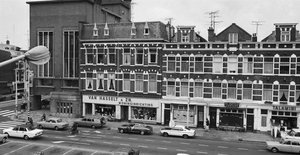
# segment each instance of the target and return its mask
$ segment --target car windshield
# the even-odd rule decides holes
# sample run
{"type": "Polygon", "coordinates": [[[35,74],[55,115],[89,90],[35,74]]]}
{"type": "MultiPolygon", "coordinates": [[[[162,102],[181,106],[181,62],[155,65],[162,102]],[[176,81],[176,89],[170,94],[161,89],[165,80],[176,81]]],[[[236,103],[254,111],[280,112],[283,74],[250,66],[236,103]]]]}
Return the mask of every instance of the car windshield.
{"type": "Polygon", "coordinates": [[[61,120],[63,119],[58,119],[57,121],[58,123],[63,121],[61,120]]]}
{"type": "Polygon", "coordinates": [[[190,130],[190,128],[186,126],[185,125],[185,129],[190,130]]]}
{"type": "Polygon", "coordinates": [[[293,130],[289,131],[287,134],[290,136],[294,136],[296,132],[293,130]]]}

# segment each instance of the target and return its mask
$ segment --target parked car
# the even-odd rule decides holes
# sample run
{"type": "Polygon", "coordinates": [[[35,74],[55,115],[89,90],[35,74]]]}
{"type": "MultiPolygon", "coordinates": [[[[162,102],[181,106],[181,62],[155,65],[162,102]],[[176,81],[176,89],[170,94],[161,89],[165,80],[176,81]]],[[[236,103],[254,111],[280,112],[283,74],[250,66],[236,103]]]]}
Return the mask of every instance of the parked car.
{"type": "MultiPolygon", "coordinates": [[[[17,98],[19,99],[23,97],[23,93],[17,93],[17,98]]],[[[11,94],[11,99],[15,99],[16,97],[14,93],[12,96],[11,94]]]]}
{"type": "Polygon", "coordinates": [[[92,116],[88,117],[90,116],[86,116],[86,117],[74,120],[74,122],[77,126],[82,127],[90,127],[94,129],[104,126],[106,123],[107,122],[105,117],[98,117],[94,116],[94,117],[92,116]]]}
{"type": "Polygon", "coordinates": [[[0,141],[1,143],[5,143],[7,141],[8,137],[8,135],[6,134],[0,134],[0,141]]]}
{"type": "Polygon", "coordinates": [[[23,138],[27,140],[31,138],[35,138],[40,136],[43,135],[43,130],[39,129],[32,128],[32,126],[28,125],[17,125],[19,126],[13,127],[6,129],[3,130],[3,134],[7,134],[8,137],[16,137],[23,138]]]}
{"type": "Polygon", "coordinates": [[[267,145],[267,149],[273,152],[273,153],[280,152],[278,151],[282,152],[299,153],[300,153],[300,141],[296,139],[282,139],[278,142],[279,141],[266,141],[267,145]]]}
{"type": "Polygon", "coordinates": [[[119,148],[114,151],[114,155],[139,155],[140,154],[140,150],[136,150],[138,151],[132,149],[132,148],[119,147],[119,148]]]}
{"type": "Polygon", "coordinates": [[[196,134],[195,130],[191,129],[186,126],[182,125],[176,125],[173,127],[167,127],[160,129],[161,134],[165,137],[170,136],[180,136],[186,139],[186,138],[190,137],[194,137],[196,134]]]}
{"type": "Polygon", "coordinates": [[[291,129],[290,131],[282,133],[281,136],[282,139],[299,139],[300,141],[300,129],[291,129]]]}
{"type": "Polygon", "coordinates": [[[56,130],[63,129],[67,129],[69,125],[68,123],[64,121],[60,118],[48,118],[47,120],[43,121],[38,121],[37,123],[37,127],[41,129],[44,128],[54,129],[56,130]]]}
{"type": "Polygon", "coordinates": [[[130,123],[128,124],[124,124],[120,127],[118,127],[118,131],[121,133],[127,132],[128,133],[138,133],[142,135],[147,134],[151,134],[153,132],[153,128],[150,126],[145,124],[135,123],[130,123]]]}

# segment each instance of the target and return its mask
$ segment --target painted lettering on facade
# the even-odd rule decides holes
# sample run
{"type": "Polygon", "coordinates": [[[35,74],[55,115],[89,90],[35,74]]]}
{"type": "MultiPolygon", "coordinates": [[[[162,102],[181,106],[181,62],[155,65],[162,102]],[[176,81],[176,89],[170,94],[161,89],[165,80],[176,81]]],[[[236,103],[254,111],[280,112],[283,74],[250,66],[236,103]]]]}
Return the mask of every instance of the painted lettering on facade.
{"type": "Polygon", "coordinates": [[[151,103],[142,103],[128,102],[119,102],[120,105],[137,106],[146,107],[153,107],[153,104],[151,103]]]}
{"type": "Polygon", "coordinates": [[[240,103],[230,102],[225,102],[224,105],[225,109],[226,108],[234,109],[239,108],[240,103]]]}
{"type": "Polygon", "coordinates": [[[296,111],[296,107],[282,106],[273,106],[273,110],[281,110],[292,111],[296,111]]]}

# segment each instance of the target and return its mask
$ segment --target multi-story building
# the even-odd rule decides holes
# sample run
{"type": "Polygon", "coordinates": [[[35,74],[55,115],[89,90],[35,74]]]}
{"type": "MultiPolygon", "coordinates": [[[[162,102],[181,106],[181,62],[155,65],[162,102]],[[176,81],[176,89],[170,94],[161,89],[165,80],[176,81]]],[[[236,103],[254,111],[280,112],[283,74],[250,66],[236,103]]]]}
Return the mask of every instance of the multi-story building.
{"type": "Polygon", "coordinates": [[[157,124],[161,123],[161,106],[160,102],[161,96],[161,90],[162,72],[161,68],[162,58],[162,51],[163,43],[168,40],[167,26],[160,22],[128,22],[126,23],[118,23],[114,24],[100,23],[82,24],[81,51],[81,58],[80,70],[82,82],[83,106],[83,115],[108,115],[116,117],[119,120],[127,120],[137,122],[152,123],[157,124]]]}
{"type": "MultiPolygon", "coordinates": [[[[300,47],[300,36],[295,23],[281,23],[275,24],[275,31],[261,42],[257,42],[257,38],[255,34],[252,36],[234,23],[217,35],[212,28],[208,28],[208,42],[196,43],[188,39],[184,36],[178,36],[177,42],[165,43],[163,54],[163,72],[162,117],[163,122],[169,117],[176,123],[188,124],[191,126],[204,126],[206,117],[210,120],[210,126],[213,128],[225,126],[240,127],[249,130],[257,130],[266,131],[271,130],[273,126],[281,124],[288,128],[300,127],[299,121],[300,117],[298,102],[300,102],[300,86],[298,81],[300,80],[300,59],[299,55],[300,47]]],[[[179,30],[186,33],[190,31],[179,30]]]]}
{"type": "Polygon", "coordinates": [[[32,95],[30,100],[32,109],[39,109],[41,106],[41,95],[51,95],[50,110],[53,113],[64,116],[81,116],[82,112],[82,104],[79,78],[80,72],[79,73],[80,47],[79,43],[80,35],[80,23],[92,23],[96,22],[105,23],[111,23],[126,22],[130,21],[130,6],[131,0],[42,0],[40,1],[30,1],[26,3],[30,5],[30,48],[40,45],[48,47],[51,55],[49,62],[44,65],[35,66],[31,66],[30,70],[34,70],[35,75],[33,87],[30,94],[32,95]]]}

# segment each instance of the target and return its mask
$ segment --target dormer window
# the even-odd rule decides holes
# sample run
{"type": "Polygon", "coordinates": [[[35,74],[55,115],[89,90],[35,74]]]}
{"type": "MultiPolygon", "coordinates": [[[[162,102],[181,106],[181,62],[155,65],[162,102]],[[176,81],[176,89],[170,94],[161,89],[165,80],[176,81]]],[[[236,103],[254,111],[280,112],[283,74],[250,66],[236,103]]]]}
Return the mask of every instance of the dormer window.
{"type": "Polygon", "coordinates": [[[238,33],[229,33],[229,44],[237,44],[238,42],[238,33]]]}
{"type": "Polygon", "coordinates": [[[94,25],[93,32],[93,36],[96,37],[98,36],[98,31],[96,23],[94,25]]]}
{"type": "Polygon", "coordinates": [[[131,31],[131,35],[136,35],[136,28],[134,23],[132,23],[131,31]]]}
{"type": "Polygon", "coordinates": [[[281,28],[281,41],[284,42],[289,42],[290,40],[290,28],[281,28]]]}
{"type": "Polygon", "coordinates": [[[145,24],[144,31],[144,35],[149,35],[149,30],[150,32],[149,27],[147,21],[145,24]]]}
{"type": "Polygon", "coordinates": [[[104,34],[104,36],[108,36],[109,34],[109,29],[107,23],[105,23],[104,34]]]}
{"type": "Polygon", "coordinates": [[[181,38],[181,42],[189,42],[190,39],[189,34],[182,34],[181,38]]]}

